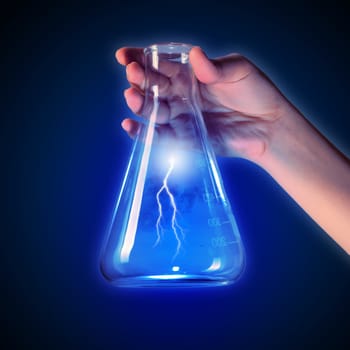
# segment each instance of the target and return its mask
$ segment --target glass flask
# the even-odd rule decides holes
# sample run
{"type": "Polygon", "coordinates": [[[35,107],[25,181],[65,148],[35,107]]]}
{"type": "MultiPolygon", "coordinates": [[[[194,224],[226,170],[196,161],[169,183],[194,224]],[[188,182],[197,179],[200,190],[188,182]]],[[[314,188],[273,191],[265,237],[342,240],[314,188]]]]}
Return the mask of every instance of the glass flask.
{"type": "Polygon", "coordinates": [[[127,169],[110,227],[101,255],[101,271],[105,278],[116,285],[130,287],[157,286],[183,287],[210,286],[226,285],[234,282],[241,274],[244,264],[244,251],[237,225],[224,189],[221,177],[212,148],[207,137],[207,133],[199,103],[199,88],[189,62],[190,45],[178,43],[151,45],[144,50],[145,88],[145,97],[141,113],[144,121],[140,126],[135,140],[127,169]]]}

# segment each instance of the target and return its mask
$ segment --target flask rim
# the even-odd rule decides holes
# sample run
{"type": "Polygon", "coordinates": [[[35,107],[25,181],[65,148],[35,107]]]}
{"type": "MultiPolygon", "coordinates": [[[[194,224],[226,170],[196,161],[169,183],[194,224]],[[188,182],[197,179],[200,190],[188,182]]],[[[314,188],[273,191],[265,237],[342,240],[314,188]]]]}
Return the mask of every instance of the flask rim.
{"type": "Polygon", "coordinates": [[[180,52],[188,53],[193,47],[193,45],[185,43],[175,42],[159,42],[161,43],[156,43],[144,48],[144,55],[149,54],[154,52],[161,53],[170,53],[168,54],[175,53],[182,53],[180,52]]]}

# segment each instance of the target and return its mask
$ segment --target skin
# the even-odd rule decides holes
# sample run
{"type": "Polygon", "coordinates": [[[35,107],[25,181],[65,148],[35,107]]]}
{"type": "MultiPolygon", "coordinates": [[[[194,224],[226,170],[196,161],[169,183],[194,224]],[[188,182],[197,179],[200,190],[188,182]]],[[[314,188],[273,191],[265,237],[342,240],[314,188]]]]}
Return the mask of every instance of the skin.
{"type": "MultiPolygon", "coordinates": [[[[287,99],[261,70],[246,58],[238,54],[234,54],[210,60],[198,46],[191,49],[189,59],[199,84],[200,105],[211,142],[217,154],[230,157],[242,157],[254,162],[266,170],[313,219],[320,226],[350,255],[350,160],[333,146],[287,99]]],[[[133,113],[142,115],[145,81],[143,49],[123,47],[116,52],[116,60],[126,67],[127,78],[131,86],[125,92],[125,99],[133,113]]],[[[122,127],[132,137],[136,135],[139,125],[135,120],[128,118],[122,121],[122,127]]]]}

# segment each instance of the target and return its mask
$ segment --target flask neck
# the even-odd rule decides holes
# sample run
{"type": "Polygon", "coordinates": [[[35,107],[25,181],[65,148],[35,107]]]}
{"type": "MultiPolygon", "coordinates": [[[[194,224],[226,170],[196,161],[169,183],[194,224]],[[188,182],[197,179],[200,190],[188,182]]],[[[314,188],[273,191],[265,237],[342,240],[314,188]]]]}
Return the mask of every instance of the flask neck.
{"type": "Polygon", "coordinates": [[[145,73],[146,77],[145,82],[145,114],[151,114],[154,109],[155,103],[159,108],[156,123],[168,123],[179,115],[184,114],[193,113],[194,106],[197,102],[197,83],[193,73],[192,68],[189,62],[189,53],[192,47],[190,45],[178,43],[170,43],[168,44],[158,44],[149,46],[144,50],[145,62],[145,73]]]}

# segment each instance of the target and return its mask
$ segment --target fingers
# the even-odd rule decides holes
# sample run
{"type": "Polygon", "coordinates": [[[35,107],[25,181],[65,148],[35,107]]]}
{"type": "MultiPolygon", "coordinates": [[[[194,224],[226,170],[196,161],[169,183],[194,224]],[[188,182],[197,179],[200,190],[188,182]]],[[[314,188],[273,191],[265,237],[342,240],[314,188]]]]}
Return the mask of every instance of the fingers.
{"type": "MultiPolygon", "coordinates": [[[[196,139],[193,136],[193,129],[192,125],[193,121],[190,115],[184,115],[178,118],[180,120],[174,120],[170,123],[164,124],[159,124],[154,127],[154,136],[153,141],[157,143],[158,145],[162,144],[162,146],[172,146],[177,145],[177,147],[182,147],[190,149],[196,147],[197,143],[196,139]],[[181,140],[181,143],[179,144],[178,140],[181,140]]],[[[143,125],[138,121],[128,118],[127,118],[122,121],[121,125],[124,130],[130,138],[134,139],[139,133],[143,125]]],[[[145,134],[141,132],[141,141],[145,142],[145,134]]]]}
{"type": "Polygon", "coordinates": [[[143,68],[136,62],[130,62],[126,67],[126,74],[127,78],[131,85],[137,86],[138,87],[142,90],[144,89],[145,85],[145,73],[143,68]]]}
{"type": "Polygon", "coordinates": [[[217,82],[220,78],[220,72],[213,62],[209,60],[205,54],[200,47],[195,47],[190,51],[189,58],[195,75],[199,81],[205,84],[211,84],[217,82]]]}
{"type": "MultiPolygon", "coordinates": [[[[130,62],[126,67],[126,73],[127,79],[131,85],[140,89],[142,92],[145,88],[146,77],[144,68],[140,66],[137,62],[130,62]]],[[[167,95],[170,84],[169,78],[158,72],[150,69],[148,72],[148,76],[147,78],[149,87],[155,85],[159,87],[159,94],[163,96],[167,95]]]]}
{"type": "MultiPolygon", "coordinates": [[[[220,71],[211,60],[210,61],[200,47],[194,47],[190,53],[190,60],[196,76],[200,81],[207,84],[213,83],[220,78],[220,71]]],[[[145,61],[143,48],[138,48],[124,47],[117,50],[115,55],[118,62],[124,66],[133,65],[128,68],[131,80],[134,80],[133,73],[140,72],[140,68],[144,67],[145,61]]],[[[161,67],[159,67],[159,71],[166,76],[170,77],[176,74],[178,69],[178,65],[171,62],[161,62],[161,67]]]]}
{"type": "Polygon", "coordinates": [[[136,135],[139,129],[139,123],[136,121],[129,118],[125,119],[124,119],[121,124],[122,127],[127,133],[131,138],[134,138],[136,135]]]}
{"type": "Polygon", "coordinates": [[[172,112],[167,102],[161,99],[157,103],[157,107],[149,99],[148,103],[145,103],[145,97],[141,94],[139,90],[133,87],[131,87],[124,91],[124,95],[127,104],[130,109],[134,114],[150,118],[154,118],[154,122],[162,124],[166,123],[172,118],[171,112],[172,112]]]}
{"type": "Polygon", "coordinates": [[[205,84],[212,84],[222,82],[237,82],[243,79],[251,73],[251,72],[257,68],[247,59],[241,55],[236,53],[215,59],[210,60],[199,47],[194,47],[190,53],[190,61],[195,74],[199,81],[205,84]]]}
{"type": "MultiPolygon", "coordinates": [[[[205,54],[200,47],[194,47],[190,52],[190,61],[195,75],[199,81],[205,84],[213,84],[219,82],[236,82],[243,79],[257,68],[248,60],[244,57],[238,54],[233,54],[215,59],[211,60],[205,54]]],[[[144,68],[145,60],[143,48],[137,48],[123,47],[116,51],[116,59],[121,64],[127,66],[127,76],[130,83],[143,89],[145,79],[144,68]]],[[[171,77],[176,74],[180,66],[170,62],[164,62],[160,67],[157,75],[153,80],[164,80],[159,82],[161,87],[166,82],[165,77],[171,77]]]]}
{"type": "Polygon", "coordinates": [[[141,111],[144,101],[144,97],[140,92],[139,90],[133,87],[129,88],[124,91],[124,95],[126,102],[128,106],[134,114],[139,114],[141,111]]]}
{"type": "Polygon", "coordinates": [[[221,57],[214,60],[217,68],[219,69],[221,77],[220,78],[220,82],[229,82],[234,83],[244,79],[257,68],[247,59],[242,55],[235,53],[225,56],[221,57]]]}
{"type": "MultiPolygon", "coordinates": [[[[132,87],[137,88],[142,94],[145,88],[146,80],[145,71],[143,67],[136,61],[132,61],[126,65],[126,73],[127,79],[132,87]]],[[[157,71],[150,69],[148,72],[148,76],[147,78],[149,86],[155,85],[159,87],[159,95],[163,96],[167,96],[169,87],[171,85],[168,77],[162,74],[157,71]]]]}
{"type": "MultiPolygon", "coordinates": [[[[121,64],[125,66],[137,62],[139,66],[143,68],[145,64],[144,48],[136,48],[124,47],[117,50],[115,54],[116,60],[121,64]]],[[[160,73],[167,77],[171,77],[174,75],[176,75],[179,69],[179,64],[175,63],[164,60],[160,60],[159,65],[157,69],[158,73],[160,73]]]]}
{"type": "Polygon", "coordinates": [[[115,56],[118,62],[123,65],[126,65],[132,62],[137,62],[142,66],[144,66],[144,53],[143,48],[136,48],[125,47],[118,49],[115,54],[115,56]]]}
{"type": "MultiPolygon", "coordinates": [[[[144,68],[140,66],[137,62],[134,61],[126,65],[126,75],[131,87],[124,91],[124,95],[127,105],[134,114],[149,117],[152,112],[153,106],[151,102],[151,94],[149,99],[145,101],[144,91],[145,85],[145,73],[144,68]]],[[[158,92],[159,96],[156,119],[157,123],[166,123],[173,117],[173,113],[179,113],[179,101],[173,101],[171,109],[167,101],[170,94],[169,89],[171,85],[167,77],[155,71],[149,70],[148,75],[148,84],[158,86],[159,88],[158,92]]]]}

